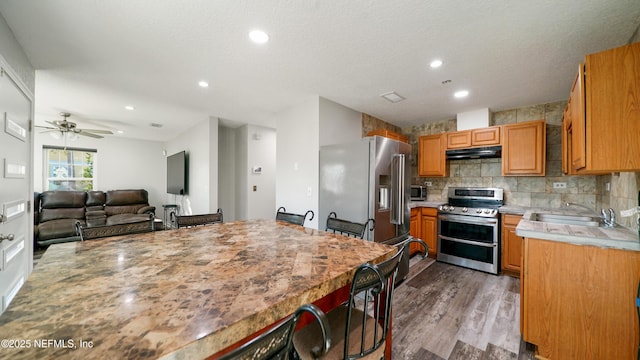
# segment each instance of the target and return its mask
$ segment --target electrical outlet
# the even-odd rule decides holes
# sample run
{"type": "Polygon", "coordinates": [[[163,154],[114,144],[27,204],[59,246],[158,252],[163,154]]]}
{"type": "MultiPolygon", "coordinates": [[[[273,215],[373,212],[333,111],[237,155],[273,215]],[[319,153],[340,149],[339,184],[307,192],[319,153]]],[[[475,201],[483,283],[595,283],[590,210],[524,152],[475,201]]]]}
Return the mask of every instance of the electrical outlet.
{"type": "Polygon", "coordinates": [[[425,181],[425,185],[428,187],[432,186],[432,182],[431,181],[427,181],[426,183],[425,181]]]}
{"type": "Polygon", "coordinates": [[[567,187],[567,186],[566,182],[554,182],[553,184],[553,188],[556,189],[566,189],[567,187]]]}

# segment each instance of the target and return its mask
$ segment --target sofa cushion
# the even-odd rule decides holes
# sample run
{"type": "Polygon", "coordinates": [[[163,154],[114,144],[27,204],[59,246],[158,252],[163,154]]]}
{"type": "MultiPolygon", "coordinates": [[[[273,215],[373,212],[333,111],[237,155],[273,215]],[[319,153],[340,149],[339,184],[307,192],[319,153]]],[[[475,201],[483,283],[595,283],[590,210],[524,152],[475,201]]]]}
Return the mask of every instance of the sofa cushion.
{"type": "Polygon", "coordinates": [[[85,206],[86,193],[83,191],[47,191],[40,194],[40,206],[42,209],[65,208],[84,208],[85,206]]]}
{"type": "Polygon", "coordinates": [[[102,191],[88,191],[87,193],[86,206],[89,207],[98,207],[102,208],[104,206],[106,199],[106,194],[102,191]]]}
{"type": "Polygon", "coordinates": [[[42,223],[38,226],[38,241],[42,241],[50,239],[77,236],[75,222],[80,221],[84,225],[84,220],[68,219],[59,219],[57,220],[53,220],[42,223]]]}
{"type": "Polygon", "coordinates": [[[146,190],[140,189],[142,190],[112,190],[106,192],[106,197],[105,206],[115,206],[137,204],[148,204],[148,194],[146,190]]]}
{"type": "Polygon", "coordinates": [[[46,209],[42,209],[40,212],[40,223],[61,219],[74,219],[83,220],[85,217],[85,208],[83,207],[81,208],[68,208],[46,209]]]}
{"type": "Polygon", "coordinates": [[[139,204],[135,205],[112,206],[106,206],[105,209],[106,214],[108,217],[121,214],[137,214],[139,209],[143,208],[147,206],[146,204],[139,204]]]}
{"type": "Polygon", "coordinates": [[[124,224],[141,222],[150,220],[150,214],[134,214],[128,213],[126,214],[119,214],[107,217],[106,224],[107,225],[124,224]]]}

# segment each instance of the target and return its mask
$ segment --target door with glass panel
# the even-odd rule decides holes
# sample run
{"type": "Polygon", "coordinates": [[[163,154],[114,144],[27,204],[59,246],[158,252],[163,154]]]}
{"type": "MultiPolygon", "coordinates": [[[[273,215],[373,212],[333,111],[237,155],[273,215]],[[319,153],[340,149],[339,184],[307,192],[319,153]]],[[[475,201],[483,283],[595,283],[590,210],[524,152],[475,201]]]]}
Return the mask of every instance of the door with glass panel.
{"type": "Polygon", "coordinates": [[[4,311],[15,296],[28,277],[31,268],[33,249],[33,224],[30,207],[33,202],[33,194],[31,190],[31,167],[32,135],[30,130],[32,117],[32,101],[25,89],[18,81],[12,70],[0,59],[0,172],[0,313],[4,311]]]}

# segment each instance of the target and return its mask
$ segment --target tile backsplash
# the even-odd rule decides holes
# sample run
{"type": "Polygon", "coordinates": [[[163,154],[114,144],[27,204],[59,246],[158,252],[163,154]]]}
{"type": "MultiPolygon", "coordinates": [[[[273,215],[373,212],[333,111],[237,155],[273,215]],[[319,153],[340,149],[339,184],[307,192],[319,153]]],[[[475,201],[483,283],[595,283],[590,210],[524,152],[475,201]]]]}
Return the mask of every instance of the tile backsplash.
{"type": "Polygon", "coordinates": [[[622,218],[620,211],[638,206],[638,185],[640,185],[640,173],[620,173],[598,176],[567,176],[562,174],[561,128],[563,112],[567,101],[560,101],[551,103],[529,106],[491,113],[490,125],[501,125],[542,119],[546,119],[546,177],[501,176],[501,159],[448,160],[449,177],[441,178],[426,178],[417,176],[417,158],[418,140],[420,136],[456,131],[456,119],[427,123],[402,129],[402,133],[408,136],[412,147],[412,184],[432,183],[428,189],[428,201],[446,201],[448,187],[498,187],[504,189],[506,205],[555,208],[567,203],[580,204],[599,212],[600,208],[612,208],[616,211],[618,224],[637,229],[637,216],[622,218]],[[554,188],[553,183],[565,183],[567,188],[554,188]]]}

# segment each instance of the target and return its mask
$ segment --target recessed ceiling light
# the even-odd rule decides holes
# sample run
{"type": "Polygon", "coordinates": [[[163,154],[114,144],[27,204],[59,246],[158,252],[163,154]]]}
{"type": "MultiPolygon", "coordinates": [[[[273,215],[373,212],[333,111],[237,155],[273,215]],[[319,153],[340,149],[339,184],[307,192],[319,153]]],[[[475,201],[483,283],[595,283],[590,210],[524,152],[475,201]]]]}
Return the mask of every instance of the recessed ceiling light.
{"type": "Polygon", "coordinates": [[[469,95],[469,91],[465,90],[461,90],[454,93],[454,97],[459,98],[463,98],[468,96],[469,95]]]}
{"type": "Polygon", "coordinates": [[[438,67],[442,66],[443,62],[442,60],[437,59],[435,60],[434,60],[430,63],[430,67],[433,68],[440,68],[438,67]]]}
{"type": "Polygon", "coordinates": [[[119,134],[123,134],[125,132],[122,130],[117,130],[116,132],[119,134]]]}
{"type": "Polygon", "coordinates": [[[267,42],[268,42],[269,38],[268,34],[261,30],[252,30],[249,34],[250,39],[254,42],[259,44],[263,44],[267,42]]]}
{"type": "Polygon", "coordinates": [[[208,82],[204,81],[200,81],[199,80],[198,85],[203,88],[207,88],[209,86],[208,82]]]}
{"type": "Polygon", "coordinates": [[[134,106],[129,105],[125,106],[125,109],[131,111],[132,111],[136,108],[132,107],[134,106]]]}
{"type": "Polygon", "coordinates": [[[380,95],[380,96],[393,103],[396,103],[404,100],[406,99],[395,92],[393,91],[391,92],[385,93],[380,95]]]}

